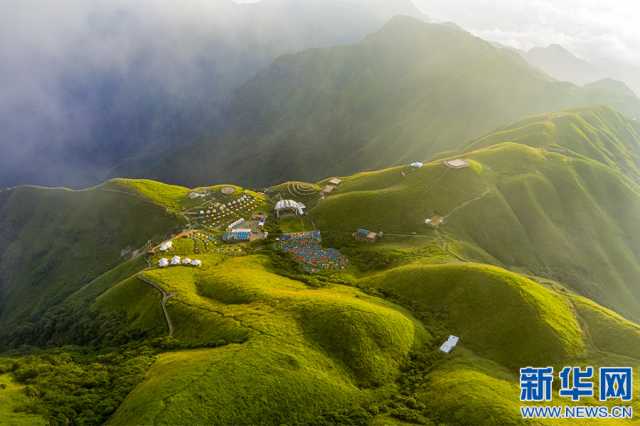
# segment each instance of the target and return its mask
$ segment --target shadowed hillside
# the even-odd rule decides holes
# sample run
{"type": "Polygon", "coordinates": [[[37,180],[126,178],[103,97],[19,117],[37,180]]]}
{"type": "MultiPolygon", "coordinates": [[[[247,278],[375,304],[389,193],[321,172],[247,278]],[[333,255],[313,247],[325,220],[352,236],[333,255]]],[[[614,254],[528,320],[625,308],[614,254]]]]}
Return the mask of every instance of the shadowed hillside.
{"type": "Polygon", "coordinates": [[[351,46],[310,50],[294,55],[283,56],[237,92],[228,111],[229,129],[224,137],[207,139],[189,147],[126,164],[113,173],[120,175],[142,176],[191,185],[231,179],[252,186],[268,185],[291,179],[316,180],[332,174],[349,174],[358,170],[376,168],[429,157],[439,152],[462,148],[470,139],[528,114],[596,104],[609,105],[632,116],[640,115],[640,100],[603,85],[582,88],[569,83],[556,82],[530,66],[517,54],[498,48],[452,25],[424,23],[408,17],[395,17],[382,30],[351,46]]]}
{"type": "Polygon", "coordinates": [[[167,211],[165,207],[138,196],[132,195],[108,183],[94,188],[78,191],[32,187],[20,187],[0,192],[0,323],[5,332],[11,330],[5,326],[19,321],[23,325],[39,315],[47,308],[59,303],[76,290],[135,254],[135,250],[141,250],[150,239],[159,238],[178,226],[181,220],[167,211]]]}

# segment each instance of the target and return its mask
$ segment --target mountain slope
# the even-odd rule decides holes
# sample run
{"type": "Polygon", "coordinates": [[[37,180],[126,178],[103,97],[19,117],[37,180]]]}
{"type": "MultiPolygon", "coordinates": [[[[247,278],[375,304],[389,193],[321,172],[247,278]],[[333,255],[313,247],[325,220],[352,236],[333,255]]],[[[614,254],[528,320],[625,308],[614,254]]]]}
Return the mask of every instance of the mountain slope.
{"type": "Polygon", "coordinates": [[[37,318],[44,310],[61,302],[73,292],[130,257],[135,250],[142,249],[148,240],[161,237],[182,223],[182,219],[167,211],[165,207],[126,192],[113,182],[86,190],[78,191],[32,187],[20,187],[0,192],[0,321],[5,331],[9,331],[8,324],[25,323],[37,318]]]}
{"type": "Polygon", "coordinates": [[[590,83],[604,79],[617,79],[630,87],[638,94],[640,90],[640,81],[638,69],[626,63],[597,61],[593,63],[579,58],[561,45],[553,44],[546,47],[536,47],[525,52],[519,51],[527,62],[551,76],[559,80],[572,82],[579,85],[590,83]]]}
{"type": "Polygon", "coordinates": [[[256,186],[272,184],[291,179],[315,180],[333,174],[342,174],[426,158],[438,152],[461,148],[470,139],[528,114],[592,104],[608,104],[630,114],[640,114],[640,100],[599,88],[580,88],[571,84],[553,81],[530,66],[516,54],[493,46],[453,26],[423,23],[408,17],[396,17],[380,31],[353,46],[314,50],[282,57],[239,91],[229,110],[230,129],[224,138],[203,141],[187,148],[129,164],[116,172],[122,175],[143,175],[168,181],[190,184],[229,179],[256,186]]]}
{"type": "Polygon", "coordinates": [[[416,171],[400,167],[348,177],[336,194],[319,203],[310,212],[316,224],[339,241],[348,240],[351,232],[360,227],[403,235],[415,232],[427,240],[459,248],[461,257],[497,264],[562,281],[581,293],[634,319],[640,318],[640,293],[634,284],[640,273],[638,227],[635,216],[640,210],[640,190],[637,183],[622,174],[621,170],[631,170],[637,176],[636,164],[638,140],[635,125],[607,109],[559,114],[552,120],[532,119],[525,125],[502,131],[476,142],[476,147],[487,143],[487,148],[474,149],[463,155],[471,161],[471,167],[462,170],[448,169],[439,162],[433,162],[416,171]],[[423,223],[434,214],[444,215],[446,223],[436,232],[423,223]]]}
{"type": "Polygon", "coordinates": [[[609,108],[601,107],[559,112],[530,117],[471,142],[466,149],[471,150],[490,146],[498,143],[507,141],[575,156],[586,158],[597,161],[620,172],[635,181],[640,183],[640,124],[625,117],[609,108]]]}
{"type": "Polygon", "coordinates": [[[547,73],[551,76],[561,81],[566,81],[581,85],[593,82],[607,76],[604,73],[592,64],[575,56],[570,51],[559,45],[553,44],[546,47],[535,47],[521,54],[530,64],[547,73]]]}

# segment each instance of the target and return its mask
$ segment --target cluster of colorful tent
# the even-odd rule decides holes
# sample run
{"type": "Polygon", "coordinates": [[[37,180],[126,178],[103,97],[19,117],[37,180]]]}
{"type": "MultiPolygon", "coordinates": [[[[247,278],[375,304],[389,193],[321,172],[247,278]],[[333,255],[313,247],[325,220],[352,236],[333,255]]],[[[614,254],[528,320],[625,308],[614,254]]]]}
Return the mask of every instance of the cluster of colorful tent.
{"type": "Polygon", "coordinates": [[[282,251],[291,255],[295,261],[303,265],[308,272],[317,272],[321,270],[342,270],[346,268],[348,264],[348,259],[337,250],[332,248],[324,249],[321,245],[321,238],[320,231],[286,234],[280,238],[279,247],[282,251]]]}

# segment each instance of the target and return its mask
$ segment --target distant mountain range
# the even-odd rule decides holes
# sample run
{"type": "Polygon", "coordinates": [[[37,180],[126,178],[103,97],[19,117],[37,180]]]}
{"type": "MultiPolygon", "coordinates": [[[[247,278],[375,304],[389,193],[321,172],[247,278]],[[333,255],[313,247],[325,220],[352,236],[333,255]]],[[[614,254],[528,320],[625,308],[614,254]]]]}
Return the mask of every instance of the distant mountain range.
{"type": "Polygon", "coordinates": [[[227,126],[222,136],[205,138],[193,145],[126,162],[112,172],[114,176],[147,177],[181,184],[194,185],[229,180],[260,187],[291,179],[314,180],[332,174],[346,174],[361,170],[426,159],[438,153],[461,148],[472,138],[526,115],[567,108],[601,104],[610,106],[632,117],[640,117],[640,100],[621,84],[606,81],[579,87],[570,83],[556,81],[531,66],[516,53],[498,48],[452,25],[427,23],[408,17],[395,17],[379,31],[354,45],[312,50],[281,57],[240,89],[226,111],[227,126]]]}
{"type": "Polygon", "coordinates": [[[563,46],[557,44],[553,44],[546,47],[536,47],[522,53],[523,57],[532,65],[561,81],[569,81],[580,85],[606,79],[615,79],[621,81],[637,94],[640,94],[640,68],[618,63],[593,63],[577,57],[563,46]]]}

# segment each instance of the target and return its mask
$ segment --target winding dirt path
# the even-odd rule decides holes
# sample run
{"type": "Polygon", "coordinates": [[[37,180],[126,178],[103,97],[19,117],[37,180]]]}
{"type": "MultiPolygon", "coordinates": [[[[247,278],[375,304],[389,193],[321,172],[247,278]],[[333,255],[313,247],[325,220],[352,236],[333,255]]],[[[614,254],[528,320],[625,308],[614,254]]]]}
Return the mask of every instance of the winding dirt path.
{"type": "Polygon", "coordinates": [[[175,295],[174,293],[170,293],[166,291],[161,287],[157,284],[143,275],[139,274],[136,277],[146,284],[149,285],[159,291],[162,295],[161,306],[167,326],[169,334],[169,337],[172,337],[174,332],[174,327],[167,309],[166,304],[169,299],[175,295]]]}
{"type": "Polygon", "coordinates": [[[457,211],[466,207],[470,204],[477,201],[481,200],[492,192],[492,188],[488,188],[480,195],[476,197],[466,201],[454,208],[445,216],[444,215],[444,219],[447,219],[457,211]]]}

